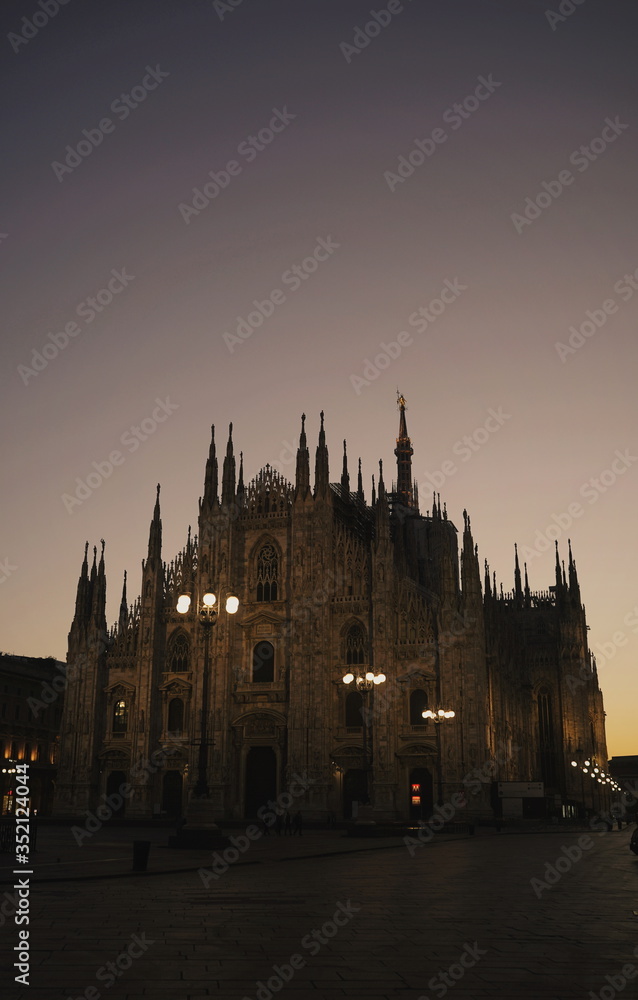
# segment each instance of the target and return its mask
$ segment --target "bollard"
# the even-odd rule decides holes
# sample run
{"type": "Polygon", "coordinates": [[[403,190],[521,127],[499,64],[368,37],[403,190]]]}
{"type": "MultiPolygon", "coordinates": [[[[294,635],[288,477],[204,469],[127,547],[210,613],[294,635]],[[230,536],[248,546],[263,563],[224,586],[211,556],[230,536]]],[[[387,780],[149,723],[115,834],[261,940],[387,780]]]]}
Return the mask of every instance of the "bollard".
{"type": "Polygon", "coordinates": [[[148,859],[151,843],[150,841],[145,841],[139,840],[133,842],[133,865],[132,870],[141,872],[147,870],[148,859]]]}

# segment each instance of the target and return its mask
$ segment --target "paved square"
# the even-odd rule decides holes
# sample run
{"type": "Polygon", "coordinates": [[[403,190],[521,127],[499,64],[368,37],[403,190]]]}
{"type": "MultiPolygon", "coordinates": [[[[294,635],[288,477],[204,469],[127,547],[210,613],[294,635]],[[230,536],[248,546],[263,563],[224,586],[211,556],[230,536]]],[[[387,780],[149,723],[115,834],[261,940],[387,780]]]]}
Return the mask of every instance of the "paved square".
{"type": "MultiPolygon", "coordinates": [[[[78,851],[61,852],[61,866],[46,867],[50,838],[62,837],[62,831],[42,831],[41,877],[74,877],[35,885],[31,902],[32,975],[30,987],[7,991],[12,1000],[65,1000],[70,997],[181,1000],[200,996],[260,1000],[282,995],[287,999],[340,1000],[347,998],[414,1000],[450,995],[451,1000],[498,1000],[589,998],[590,992],[609,1000],[623,966],[638,965],[634,949],[638,944],[638,860],[628,851],[629,830],[593,836],[594,846],[577,861],[558,865],[559,878],[547,889],[530,880],[545,878],[547,861],[553,866],[579,839],[582,829],[542,834],[485,834],[447,841],[439,839],[410,853],[402,843],[346,840],[339,831],[309,831],[300,839],[270,837],[254,845],[241,861],[206,886],[197,871],[161,872],[166,866],[210,865],[210,854],[168,852],[159,845],[166,839],[156,832],[148,874],[114,877],[130,868],[129,831],[105,832],[91,862],[78,851]],[[118,855],[120,860],[99,863],[98,848],[106,858],[118,855]]],[[[6,956],[18,935],[11,918],[0,930],[6,956]]],[[[638,979],[630,980],[622,998],[636,997],[638,979]]],[[[11,959],[3,967],[4,982],[12,983],[11,959]]]]}

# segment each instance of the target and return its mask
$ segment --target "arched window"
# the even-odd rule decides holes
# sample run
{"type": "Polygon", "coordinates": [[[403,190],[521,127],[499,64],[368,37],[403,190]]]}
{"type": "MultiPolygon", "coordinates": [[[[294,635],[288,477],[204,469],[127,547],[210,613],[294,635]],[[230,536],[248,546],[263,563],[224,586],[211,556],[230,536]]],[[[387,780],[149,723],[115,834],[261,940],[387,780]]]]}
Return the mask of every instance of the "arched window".
{"type": "Polygon", "coordinates": [[[123,735],[128,730],[128,707],[125,700],[120,699],[115,703],[113,711],[112,728],[113,735],[123,735]]]}
{"type": "Polygon", "coordinates": [[[345,710],[345,723],[347,728],[362,727],[363,723],[363,700],[360,692],[351,692],[346,695],[345,710]]]}
{"type": "Polygon", "coordinates": [[[184,704],[181,698],[175,697],[169,702],[168,713],[168,731],[176,735],[182,733],[184,726],[184,704]]]}
{"type": "Polygon", "coordinates": [[[539,759],[541,775],[544,783],[552,788],[555,784],[556,768],[553,721],[552,712],[552,696],[548,689],[542,688],[538,694],[538,705],[539,759]]]}
{"type": "Polygon", "coordinates": [[[410,724],[414,726],[427,724],[427,720],[423,718],[422,713],[428,706],[428,700],[426,692],[422,689],[412,690],[410,697],[410,724]]]}
{"type": "Polygon", "coordinates": [[[253,650],[253,655],[252,676],[253,682],[270,682],[274,681],[274,647],[269,641],[262,641],[255,646],[253,650]]]}
{"type": "Polygon", "coordinates": [[[346,638],[346,664],[363,664],[366,662],[366,637],[363,628],[359,625],[353,625],[348,631],[346,638]]]}
{"type": "Polygon", "coordinates": [[[264,602],[276,601],[278,597],[278,559],[275,547],[271,544],[265,544],[260,551],[257,560],[257,601],[264,602]]]}
{"type": "Polygon", "coordinates": [[[43,748],[42,744],[38,744],[37,747],[37,756],[36,758],[38,762],[40,762],[44,761],[44,755],[43,748]]]}
{"type": "Polygon", "coordinates": [[[31,745],[27,742],[24,747],[24,760],[26,761],[30,761],[31,759],[31,745]]]}
{"type": "Polygon", "coordinates": [[[173,637],[170,643],[168,657],[168,666],[170,671],[178,673],[188,671],[190,663],[190,644],[188,639],[184,632],[178,631],[173,637]]]}

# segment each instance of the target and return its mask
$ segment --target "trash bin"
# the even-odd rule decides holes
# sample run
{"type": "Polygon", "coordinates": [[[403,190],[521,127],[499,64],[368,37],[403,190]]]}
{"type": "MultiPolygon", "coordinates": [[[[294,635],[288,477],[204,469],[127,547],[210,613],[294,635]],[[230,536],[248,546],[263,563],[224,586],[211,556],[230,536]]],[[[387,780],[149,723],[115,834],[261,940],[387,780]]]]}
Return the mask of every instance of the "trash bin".
{"type": "Polygon", "coordinates": [[[133,871],[146,871],[151,843],[151,841],[139,840],[133,842],[133,871]]]}

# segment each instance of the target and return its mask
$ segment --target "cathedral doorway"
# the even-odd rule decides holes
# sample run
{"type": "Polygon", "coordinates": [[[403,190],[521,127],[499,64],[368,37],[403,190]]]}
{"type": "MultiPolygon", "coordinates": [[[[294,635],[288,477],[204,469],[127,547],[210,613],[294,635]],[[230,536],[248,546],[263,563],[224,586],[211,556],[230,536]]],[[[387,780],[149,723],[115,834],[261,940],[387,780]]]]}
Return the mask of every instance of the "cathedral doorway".
{"type": "Polygon", "coordinates": [[[354,818],[353,811],[353,803],[363,803],[367,801],[366,778],[366,772],[362,769],[350,769],[345,771],[343,778],[343,815],[344,819],[349,819],[354,818]]]}
{"type": "Polygon", "coordinates": [[[249,749],[246,760],[245,781],[245,817],[250,818],[256,816],[258,809],[272,799],[276,799],[277,791],[277,764],[275,752],[271,746],[254,746],[249,749]]]}
{"type": "Polygon", "coordinates": [[[106,792],[107,798],[114,796],[113,800],[116,805],[112,812],[112,818],[120,818],[124,815],[125,807],[125,800],[120,791],[121,787],[126,784],[126,774],[122,771],[111,771],[107,779],[106,786],[106,792]]]}
{"type": "Polygon", "coordinates": [[[170,770],[165,773],[163,777],[162,788],[162,798],[161,809],[168,817],[177,817],[181,815],[182,811],[182,791],[183,781],[181,773],[176,770],[170,770]]]}
{"type": "Polygon", "coordinates": [[[432,816],[434,804],[432,775],[427,768],[414,768],[410,771],[409,780],[409,817],[411,821],[426,820],[432,816]]]}

